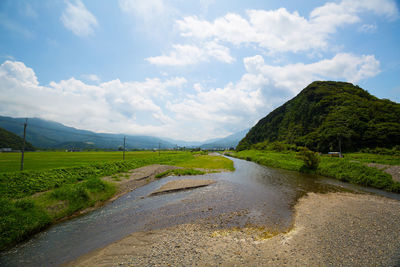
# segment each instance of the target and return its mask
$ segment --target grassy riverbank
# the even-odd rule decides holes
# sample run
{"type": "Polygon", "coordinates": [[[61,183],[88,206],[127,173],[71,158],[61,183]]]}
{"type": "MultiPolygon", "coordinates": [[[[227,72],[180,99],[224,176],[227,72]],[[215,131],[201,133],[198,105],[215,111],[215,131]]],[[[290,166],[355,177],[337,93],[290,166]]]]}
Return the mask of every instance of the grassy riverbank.
{"type": "MultiPolygon", "coordinates": [[[[379,169],[367,166],[366,163],[378,163],[394,165],[400,165],[400,157],[375,155],[363,153],[346,154],[344,158],[336,158],[325,156],[321,156],[321,161],[317,169],[311,172],[343,181],[365,186],[369,186],[393,192],[400,193],[400,183],[393,181],[391,175],[379,169]]],[[[230,152],[231,156],[255,162],[262,165],[296,171],[303,171],[303,161],[296,157],[296,152],[290,151],[281,152],[260,150],[246,150],[238,152],[230,152]]]]}
{"type": "MultiPolygon", "coordinates": [[[[111,198],[117,191],[116,184],[112,181],[103,181],[101,177],[113,175],[144,166],[154,164],[160,164],[182,166],[188,168],[219,169],[225,169],[230,170],[233,163],[225,158],[202,155],[194,155],[189,152],[165,152],[160,154],[151,152],[131,152],[129,161],[104,161],[108,152],[99,152],[101,160],[91,164],[83,164],[78,160],[87,156],[74,153],[77,166],[37,170],[33,169],[20,172],[0,172],[0,249],[3,249],[15,243],[23,240],[46,227],[81,210],[98,205],[111,198]]],[[[43,155],[60,158],[60,152],[47,152],[43,155]]],[[[72,166],[73,159],[69,159],[72,166]]],[[[56,160],[62,164],[62,160],[56,160]]],[[[199,174],[203,172],[195,172],[199,174]]]]}

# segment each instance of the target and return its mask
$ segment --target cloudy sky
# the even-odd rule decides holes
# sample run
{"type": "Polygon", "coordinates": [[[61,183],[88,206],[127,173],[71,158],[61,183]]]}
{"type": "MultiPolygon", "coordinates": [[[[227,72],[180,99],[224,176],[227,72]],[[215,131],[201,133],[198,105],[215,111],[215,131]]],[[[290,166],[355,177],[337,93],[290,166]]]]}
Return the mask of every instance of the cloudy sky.
{"type": "Polygon", "coordinates": [[[392,0],[293,1],[173,0],[68,0],[16,1],[0,0],[0,115],[16,117],[37,117],[55,121],[78,128],[101,132],[154,135],[192,141],[225,136],[253,126],[258,120],[294,96],[314,80],[348,81],[359,85],[378,97],[400,102],[400,23],[399,2],[392,0]]]}

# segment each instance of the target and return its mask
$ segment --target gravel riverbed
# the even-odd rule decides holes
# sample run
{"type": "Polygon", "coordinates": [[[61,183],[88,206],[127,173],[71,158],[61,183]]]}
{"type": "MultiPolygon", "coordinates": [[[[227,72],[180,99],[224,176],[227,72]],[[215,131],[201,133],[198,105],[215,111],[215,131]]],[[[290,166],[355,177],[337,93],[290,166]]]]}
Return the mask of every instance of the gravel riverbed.
{"type": "Polygon", "coordinates": [[[136,232],[125,238],[81,257],[66,265],[73,266],[331,266],[395,266],[400,263],[400,201],[364,194],[336,193],[320,194],[310,193],[298,201],[295,208],[294,226],[286,233],[271,233],[262,226],[250,226],[242,228],[226,229],[221,229],[209,224],[186,224],[158,230],[143,232],[136,232]]]}

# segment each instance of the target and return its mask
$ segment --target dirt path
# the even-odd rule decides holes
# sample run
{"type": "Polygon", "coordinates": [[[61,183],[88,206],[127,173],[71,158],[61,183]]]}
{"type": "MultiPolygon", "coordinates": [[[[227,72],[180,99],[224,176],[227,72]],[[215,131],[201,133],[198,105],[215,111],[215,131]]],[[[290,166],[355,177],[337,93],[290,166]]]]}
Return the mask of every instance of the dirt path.
{"type": "Polygon", "coordinates": [[[248,227],[243,229],[223,230],[217,230],[211,225],[182,225],[155,231],[134,233],[123,239],[84,256],[69,264],[72,266],[214,266],[284,266],[324,266],[328,265],[343,266],[393,266],[400,262],[400,202],[380,197],[368,195],[358,195],[345,193],[313,194],[301,198],[296,206],[295,225],[290,232],[276,235],[271,238],[265,238],[271,235],[265,229],[248,227]]]}

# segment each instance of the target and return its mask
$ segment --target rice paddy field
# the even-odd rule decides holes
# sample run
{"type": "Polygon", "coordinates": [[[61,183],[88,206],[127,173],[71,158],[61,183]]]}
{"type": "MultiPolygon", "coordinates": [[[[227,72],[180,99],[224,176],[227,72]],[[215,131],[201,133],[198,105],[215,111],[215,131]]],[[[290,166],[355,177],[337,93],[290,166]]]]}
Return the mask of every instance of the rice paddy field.
{"type": "MultiPolygon", "coordinates": [[[[40,170],[58,168],[63,168],[79,166],[96,163],[104,162],[119,161],[123,159],[123,152],[119,151],[109,151],[111,152],[104,151],[82,152],[64,152],[44,151],[42,152],[25,152],[24,159],[24,170],[40,170]]],[[[21,153],[0,153],[0,172],[11,172],[20,170],[21,158],[21,153]]],[[[158,156],[158,152],[148,151],[130,151],[125,153],[125,158],[127,161],[135,159],[148,159],[158,156]]],[[[162,151],[161,155],[169,154],[173,155],[185,153],[186,152],[166,151],[162,151]]]]}

